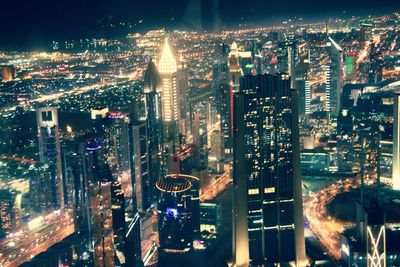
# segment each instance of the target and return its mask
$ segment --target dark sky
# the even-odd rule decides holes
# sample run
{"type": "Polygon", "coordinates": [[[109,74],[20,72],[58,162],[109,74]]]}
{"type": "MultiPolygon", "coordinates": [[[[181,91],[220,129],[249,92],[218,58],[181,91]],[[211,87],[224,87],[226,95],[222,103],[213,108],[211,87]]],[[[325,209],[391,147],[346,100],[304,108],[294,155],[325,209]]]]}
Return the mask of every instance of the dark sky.
{"type": "MultiPolygon", "coordinates": [[[[126,34],[126,29],[111,30],[102,26],[112,23],[123,21],[131,21],[136,22],[143,20],[133,31],[141,31],[155,27],[180,27],[188,0],[41,0],[2,0],[0,4],[1,23],[0,38],[0,47],[7,47],[20,46],[33,47],[54,40],[66,40],[76,38],[108,35],[113,34],[126,34]]],[[[362,12],[390,12],[400,10],[400,0],[395,0],[219,0],[219,12],[222,24],[230,27],[240,22],[242,17],[245,22],[252,23],[270,21],[274,18],[283,17],[305,16],[318,19],[328,15],[339,16],[345,11],[348,16],[354,14],[358,15],[362,12]]],[[[205,6],[209,7],[211,2],[216,0],[203,0],[205,6]]],[[[208,9],[204,9],[207,14],[208,9]]]]}

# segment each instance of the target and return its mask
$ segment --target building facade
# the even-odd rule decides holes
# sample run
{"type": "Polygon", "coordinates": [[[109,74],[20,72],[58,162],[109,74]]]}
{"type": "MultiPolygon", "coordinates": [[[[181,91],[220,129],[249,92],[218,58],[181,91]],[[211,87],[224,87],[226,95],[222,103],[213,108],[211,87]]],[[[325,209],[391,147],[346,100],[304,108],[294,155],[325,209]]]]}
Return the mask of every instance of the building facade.
{"type": "Polygon", "coordinates": [[[302,208],[298,124],[297,105],[297,91],[290,89],[290,79],[287,74],[273,75],[247,75],[241,78],[240,85],[240,92],[234,94],[234,162],[233,166],[234,192],[234,249],[236,266],[278,264],[294,262],[301,267],[305,261],[305,250],[302,208]],[[242,200],[247,200],[245,205],[242,200]]]}

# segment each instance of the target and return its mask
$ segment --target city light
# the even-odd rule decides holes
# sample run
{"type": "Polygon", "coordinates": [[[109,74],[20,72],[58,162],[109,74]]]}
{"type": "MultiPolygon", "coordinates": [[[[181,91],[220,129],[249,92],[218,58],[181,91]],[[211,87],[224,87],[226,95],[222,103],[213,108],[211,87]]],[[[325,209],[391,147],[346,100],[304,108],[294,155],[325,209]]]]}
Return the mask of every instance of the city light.
{"type": "Polygon", "coordinates": [[[122,0],[112,4],[101,1],[87,0],[84,5],[70,2],[54,3],[28,1],[16,9],[14,1],[3,1],[1,15],[5,38],[0,44],[0,267],[27,266],[163,267],[232,266],[242,267],[261,266],[355,266],[378,267],[400,266],[400,71],[400,2],[386,0],[376,1],[308,1],[302,0],[240,1],[236,0],[138,1],[122,0]]]}

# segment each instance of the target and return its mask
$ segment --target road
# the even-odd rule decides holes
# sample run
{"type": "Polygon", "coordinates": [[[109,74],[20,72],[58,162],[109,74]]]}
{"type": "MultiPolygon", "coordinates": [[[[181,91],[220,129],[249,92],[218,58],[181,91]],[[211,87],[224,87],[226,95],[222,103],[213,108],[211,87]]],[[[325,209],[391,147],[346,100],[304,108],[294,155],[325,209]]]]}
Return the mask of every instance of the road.
{"type": "Polygon", "coordinates": [[[35,256],[47,250],[48,248],[64,239],[75,231],[72,217],[70,212],[60,213],[62,214],[53,213],[43,218],[42,223],[39,223],[35,228],[30,230],[26,228],[18,232],[11,235],[0,243],[0,266],[5,267],[11,267],[18,266],[23,263],[28,261],[35,256]]]}
{"type": "Polygon", "coordinates": [[[35,162],[35,160],[27,158],[20,157],[7,155],[0,155],[0,159],[5,159],[12,160],[22,163],[34,164],[35,162]]]}
{"type": "Polygon", "coordinates": [[[338,221],[328,215],[326,209],[326,205],[333,200],[335,196],[342,192],[349,191],[352,187],[358,184],[351,179],[347,179],[334,184],[308,196],[304,200],[304,214],[312,232],[325,248],[330,255],[337,260],[339,260],[341,256],[340,243],[340,234],[343,232],[345,227],[351,225],[351,223],[338,221]]]}
{"type": "Polygon", "coordinates": [[[200,201],[203,202],[207,200],[211,200],[215,198],[220,193],[225,190],[227,186],[231,180],[230,169],[229,165],[226,165],[229,167],[225,167],[226,171],[218,177],[217,178],[213,178],[211,181],[201,193],[200,197],[200,201]]]}

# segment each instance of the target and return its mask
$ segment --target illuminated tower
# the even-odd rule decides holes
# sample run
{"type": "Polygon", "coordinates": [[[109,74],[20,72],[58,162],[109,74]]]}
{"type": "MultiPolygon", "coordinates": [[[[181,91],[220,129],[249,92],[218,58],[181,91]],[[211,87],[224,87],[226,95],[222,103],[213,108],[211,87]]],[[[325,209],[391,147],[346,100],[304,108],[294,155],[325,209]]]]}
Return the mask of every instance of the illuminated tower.
{"type": "Polygon", "coordinates": [[[343,82],[342,67],[343,69],[343,50],[330,36],[328,44],[327,42],[329,57],[329,62],[326,68],[326,87],[327,103],[326,108],[330,115],[337,116],[341,107],[341,102],[343,82]]]}
{"type": "Polygon", "coordinates": [[[393,130],[393,158],[392,177],[392,181],[393,189],[396,190],[400,190],[400,120],[400,113],[399,115],[400,109],[400,93],[398,90],[394,95],[394,108],[393,113],[394,117],[393,130]]]}
{"type": "Polygon", "coordinates": [[[231,87],[233,90],[235,92],[239,90],[239,83],[240,78],[243,74],[242,69],[240,63],[240,54],[237,43],[233,42],[230,48],[230,52],[228,56],[229,76],[230,83],[231,87]]]}
{"type": "Polygon", "coordinates": [[[39,150],[40,163],[48,165],[48,170],[50,174],[47,178],[48,179],[45,183],[47,190],[44,190],[47,196],[45,199],[47,200],[45,213],[55,209],[64,208],[64,197],[63,182],[61,166],[60,139],[58,121],[58,116],[56,107],[45,107],[36,109],[36,114],[38,130],[39,150]]]}
{"type": "Polygon", "coordinates": [[[166,134],[165,139],[170,140],[177,137],[177,126],[179,122],[180,116],[180,102],[179,104],[180,96],[178,95],[177,74],[177,64],[175,59],[173,55],[169,44],[167,39],[166,39],[160,59],[157,66],[161,77],[161,83],[162,115],[163,121],[165,128],[164,130],[166,134]]]}
{"type": "Polygon", "coordinates": [[[297,63],[294,72],[294,76],[291,76],[292,82],[294,82],[292,87],[299,91],[299,116],[303,117],[308,114],[310,114],[310,110],[311,94],[310,90],[309,69],[309,59],[303,59],[297,63]]]}
{"type": "Polygon", "coordinates": [[[129,149],[127,145],[128,143],[128,115],[120,111],[113,111],[109,113],[108,117],[110,121],[110,138],[109,138],[111,153],[110,153],[112,161],[112,171],[115,176],[123,174],[129,170],[129,149]]]}
{"type": "Polygon", "coordinates": [[[181,54],[179,58],[178,67],[177,77],[178,85],[178,91],[180,107],[180,113],[179,132],[183,134],[187,134],[186,133],[189,128],[189,121],[190,116],[189,111],[190,111],[189,100],[189,95],[188,88],[189,90],[188,78],[187,67],[182,54],[181,54]]]}
{"type": "Polygon", "coordinates": [[[247,75],[242,77],[240,81],[240,92],[234,93],[234,118],[233,122],[234,146],[233,178],[234,192],[234,262],[237,266],[258,265],[271,266],[275,264],[295,263],[299,266],[303,266],[306,261],[303,223],[299,145],[297,90],[290,90],[290,79],[287,74],[273,75],[264,74],[255,76],[247,75]]]}
{"type": "MultiPolygon", "coordinates": [[[[233,42],[230,48],[230,52],[228,56],[228,65],[229,73],[228,77],[229,81],[229,90],[224,90],[224,93],[229,93],[223,97],[227,100],[227,107],[226,111],[228,112],[229,117],[229,121],[227,122],[222,119],[221,127],[224,132],[225,150],[225,155],[228,157],[232,155],[232,123],[233,117],[232,119],[233,105],[233,93],[239,91],[239,83],[240,78],[243,74],[240,62],[240,54],[237,43],[233,42]],[[229,131],[226,131],[226,126],[229,126],[229,131]]],[[[221,114],[222,117],[226,114],[221,114]]]]}

